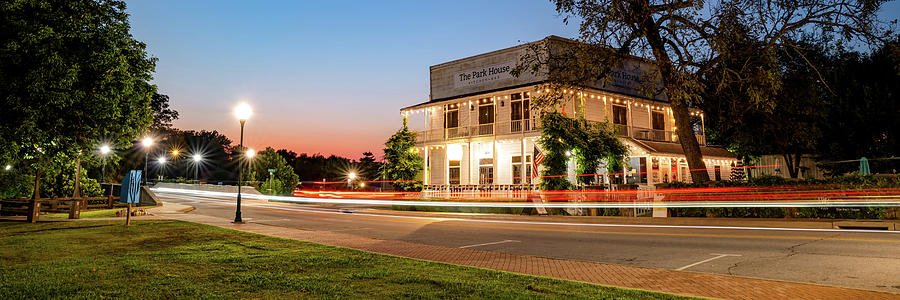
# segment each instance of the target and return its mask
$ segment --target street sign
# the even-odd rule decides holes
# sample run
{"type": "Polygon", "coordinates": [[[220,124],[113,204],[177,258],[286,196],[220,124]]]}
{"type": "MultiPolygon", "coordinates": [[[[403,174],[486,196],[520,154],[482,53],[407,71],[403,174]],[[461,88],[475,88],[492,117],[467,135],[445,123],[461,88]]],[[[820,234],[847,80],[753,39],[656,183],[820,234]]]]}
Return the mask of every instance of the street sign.
{"type": "Polygon", "coordinates": [[[273,173],[277,170],[273,169],[268,169],[269,174],[270,173],[273,173]]]}
{"type": "Polygon", "coordinates": [[[142,171],[140,170],[130,170],[124,177],[122,183],[120,194],[120,203],[140,203],[140,187],[142,171]]]}

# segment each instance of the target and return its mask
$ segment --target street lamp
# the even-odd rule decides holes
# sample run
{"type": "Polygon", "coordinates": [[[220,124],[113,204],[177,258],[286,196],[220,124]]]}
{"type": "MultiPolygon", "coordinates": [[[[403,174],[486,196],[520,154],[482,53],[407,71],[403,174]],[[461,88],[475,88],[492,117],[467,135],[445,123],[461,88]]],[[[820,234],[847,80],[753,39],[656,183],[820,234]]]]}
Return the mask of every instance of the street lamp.
{"type": "MultiPolygon", "coordinates": [[[[251,116],[252,112],[250,106],[246,103],[240,103],[235,109],[234,114],[238,119],[240,123],[240,129],[241,127],[240,136],[239,149],[244,152],[243,143],[243,136],[244,126],[247,119],[251,116]]],[[[241,212],[241,203],[242,167],[243,163],[239,161],[238,164],[238,182],[237,203],[235,215],[234,223],[242,223],[241,212]]]]}
{"type": "Polygon", "coordinates": [[[160,180],[164,179],[164,166],[167,161],[167,160],[164,156],[160,156],[157,160],[158,166],[160,169],[159,173],[160,175],[160,180]]]}
{"type": "Polygon", "coordinates": [[[356,173],[354,172],[350,172],[347,177],[347,183],[348,188],[352,188],[351,182],[356,178],[356,173]]]}
{"type": "Polygon", "coordinates": [[[111,151],[111,149],[109,145],[103,144],[99,149],[100,154],[103,156],[102,175],[101,183],[105,183],[106,175],[106,166],[107,156],[111,151]]]}
{"type": "Polygon", "coordinates": [[[196,180],[199,184],[198,172],[199,168],[199,164],[202,162],[203,158],[201,154],[196,154],[192,156],[192,159],[194,163],[195,167],[195,182],[196,180]]]}
{"type": "Polygon", "coordinates": [[[151,137],[145,137],[142,142],[145,152],[144,176],[144,185],[147,185],[147,178],[149,175],[147,168],[148,161],[149,149],[152,145],[154,141],[151,137]]]}
{"type": "Polygon", "coordinates": [[[12,166],[10,165],[6,165],[4,168],[5,171],[8,171],[12,169],[12,166]]]}
{"type": "MultiPolygon", "coordinates": [[[[248,161],[248,174],[252,174],[252,160],[255,156],[257,152],[253,149],[248,149],[246,152],[245,156],[247,157],[248,161]]],[[[252,182],[254,178],[251,177],[253,176],[248,176],[249,180],[252,182]]]]}

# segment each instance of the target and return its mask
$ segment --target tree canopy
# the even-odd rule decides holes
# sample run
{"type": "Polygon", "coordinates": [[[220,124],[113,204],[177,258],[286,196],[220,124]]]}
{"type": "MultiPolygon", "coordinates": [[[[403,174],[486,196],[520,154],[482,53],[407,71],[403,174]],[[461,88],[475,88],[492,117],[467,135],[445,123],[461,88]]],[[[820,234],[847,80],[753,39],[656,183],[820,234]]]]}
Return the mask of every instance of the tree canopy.
{"type": "Polygon", "coordinates": [[[101,144],[126,145],[149,126],[152,120],[150,105],[155,86],[149,84],[156,60],[148,56],[145,44],[132,37],[124,1],[92,0],[25,0],[0,2],[0,53],[0,113],[0,157],[21,162],[39,170],[42,166],[59,165],[75,157],[88,154],[101,144]]]}
{"type": "Polygon", "coordinates": [[[408,129],[406,116],[404,117],[401,129],[391,136],[385,144],[384,153],[384,158],[386,162],[383,167],[385,180],[396,181],[392,184],[396,189],[404,191],[417,191],[422,189],[421,174],[423,166],[423,160],[415,148],[416,140],[416,134],[408,129]]]}
{"type": "Polygon", "coordinates": [[[251,161],[251,177],[259,181],[263,182],[260,186],[260,192],[268,194],[281,195],[290,195],[299,182],[299,177],[294,171],[281,154],[271,147],[267,147],[264,151],[259,152],[251,161]],[[270,177],[270,170],[274,170],[270,177]]]}
{"type": "MultiPolygon", "coordinates": [[[[774,54],[778,47],[796,47],[794,41],[805,32],[812,31],[835,32],[841,38],[874,44],[890,34],[876,14],[884,1],[825,0],[821,1],[746,1],[728,0],[710,1],[592,0],[554,0],[559,13],[580,23],[578,40],[581,44],[566,58],[552,60],[565,72],[558,74],[550,73],[552,83],[584,87],[586,83],[610,79],[611,71],[628,59],[643,58],[653,67],[642,71],[646,82],[662,82],[661,86],[648,85],[641,88],[650,97],[663,93],[671,103],[677,137],[683,148],[694,181],[700,182],[709,180],[692,124],[689,108],[700,106],[705,88],[702,79],[719,71],[718,87],[745,84],[752,101],[764,104],[772,101],[766,92],[778,87],[775,64],[759,64],[751,73],[741,69],[745,64],[728,64],[726,62],[759,57],[751,53],[774,54]]],[[[534,55],[531,60],[523,59],[522,65],[538,71],[542,62],[534,55]]]]}

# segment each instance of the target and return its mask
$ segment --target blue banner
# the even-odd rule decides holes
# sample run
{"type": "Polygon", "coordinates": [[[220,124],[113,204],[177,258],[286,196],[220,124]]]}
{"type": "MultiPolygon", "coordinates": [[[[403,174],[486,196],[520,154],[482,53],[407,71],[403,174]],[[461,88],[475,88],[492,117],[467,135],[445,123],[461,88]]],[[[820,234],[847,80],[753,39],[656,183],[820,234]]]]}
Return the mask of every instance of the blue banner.
{"type": "Polygon", "coordinates": [[[120,203],[140,203],[140,189],[142,170],[130,170],[124,177],[122,183],[120,194],[120,203]]]}

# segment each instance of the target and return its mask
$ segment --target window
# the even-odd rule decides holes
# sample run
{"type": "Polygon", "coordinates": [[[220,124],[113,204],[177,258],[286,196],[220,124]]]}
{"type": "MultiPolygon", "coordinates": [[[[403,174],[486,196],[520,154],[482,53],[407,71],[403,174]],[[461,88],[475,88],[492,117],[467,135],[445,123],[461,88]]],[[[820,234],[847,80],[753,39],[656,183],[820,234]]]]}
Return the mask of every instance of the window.
{"type": "Polygon", "coordinates": [[[721,173],[721,166],[717,165],[715,165],[714,168],[715,181],[720,181],[722,180],[721,173]]]}
{"type": "Polygon", "coordinates": [[[513,156],[511,160],[512,168],[512,184],[520,184],[524,181],[521,179],[529,174],[523,174],[523,165],[521,156],[513,156]]]}
{"type": "Polygon", "coordinates": [[[657,111],[653,111],[652,114],[652,129],[657,130],[665,130],[665,117],[663,113],[664,112],[657,111]]]}
{"type": "Polygon", "coordinates": [[[460,160],[450,160],[449,163],[449,170],[448,168],[449,176],[449,184],[452,185],[456,185],[460,184],[460,177],[461,173],[460,160]]]}
{"type": "Polygon", "coordinates": [[[530,113],[528,95],[526,92],[524,100],[521,93],[515,93],[510,96],[511,102],[510,118],[511,122],[511,132],[520,132],[524,130],[531,130],[530,125],[530,113]]]}
{"type": "Polygon", "coordinates": [[[493,184],[494,180],[494,175],[493,160],[494,159],[490,158],[479,159],[479,184],[493,184]]]}
{"type": "Polygon", "coordinates": [[[459,104],[450,104],[445,106],[445,111],[444,122],[445,128],[457,128],[459,125],[459,104]]]}
{"type": "Polygon", "coordinates": [[[481,99],[478,110],[479,120],[479,124],[490,124],[494,123],[494,101],[489,99],[481,99]]]}
{"type": "Polygon", "coordinates": [[[613,116],[613,122],[614,124],[623,125],[627,125],[627,108],[623,106],[615,105],[614,104],[612,108],[613,116]]]}

